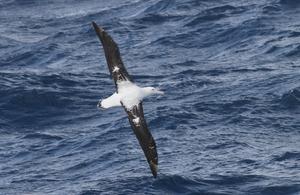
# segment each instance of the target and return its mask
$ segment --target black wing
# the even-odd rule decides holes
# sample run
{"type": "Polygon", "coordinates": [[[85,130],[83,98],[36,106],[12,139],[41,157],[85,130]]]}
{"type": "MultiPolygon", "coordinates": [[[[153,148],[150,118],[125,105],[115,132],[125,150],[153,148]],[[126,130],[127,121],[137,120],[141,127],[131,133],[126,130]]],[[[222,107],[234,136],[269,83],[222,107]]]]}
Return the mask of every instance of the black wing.
{"type": "Polygon", "coordinates": [[[143,109],[141,101],[138,105],[134,106],[131,110],[127,110],[125,106],[124,107],[128,115],[129,121],[134,132],[142,148],[147,160],[153,175],[155,178],[157,176],[157,172],[158,158],[155,141],[154,140],[149,130],[148,129],[144,116],[143,109]]]}
{"type": "Polygon", "coordinates": [[[117,87],[117,82],[120,81],[132,81],[122,61],[120,54],[119,49],[117,45],[111,37],[110,35],[109,35],[100,27],[94,22],[92,22],[92,23],[97,35],[99,38],[102,44],[104,51],[109,70],[112,77],[117,87]]]}

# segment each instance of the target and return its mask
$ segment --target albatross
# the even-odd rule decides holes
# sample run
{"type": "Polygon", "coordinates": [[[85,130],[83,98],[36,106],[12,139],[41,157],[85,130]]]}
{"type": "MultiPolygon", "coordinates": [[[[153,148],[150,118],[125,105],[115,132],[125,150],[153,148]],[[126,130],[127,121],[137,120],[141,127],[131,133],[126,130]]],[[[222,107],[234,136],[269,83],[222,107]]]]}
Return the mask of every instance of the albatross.
{"type": "Polygon", "coordinates": [[[99,101],[97,106],[100,108],[105,109],[118,106],[122,106],[125,110],[128,116],[129,121],[132,128],[135,134],[144,153],[154,178],[156,178],[157,174],[158,158],[156,147],[156,144],[147,126],[144,116],[142,102],[145,97],[155,94],[165,94],[157,88],[151,87],[140,87],[134,83],[132,79],[128,73],[122,61],[119,50],[118,46],[109,34],[100,27],[94,22],[91,22],[99,39],[102,44],[108,67],[111,76],[114,81],[116,89],[115,93],[108,97],[99,101]]]}

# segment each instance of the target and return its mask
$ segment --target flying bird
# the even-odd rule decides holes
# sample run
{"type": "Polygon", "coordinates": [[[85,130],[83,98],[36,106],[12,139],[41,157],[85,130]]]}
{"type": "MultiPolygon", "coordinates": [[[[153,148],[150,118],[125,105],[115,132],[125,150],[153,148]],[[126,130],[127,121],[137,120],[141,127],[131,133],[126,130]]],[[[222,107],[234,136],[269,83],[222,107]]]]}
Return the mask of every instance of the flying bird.
{"type": "Polygon", "coordinates": [[[142,100],[146,97],[150,95],[157,94],[162,94],[164,93],[157,88],[151,87],[140,87],[134,83],[132,79],[128,73],[122,61],[120,54],[119,49],[117,45],[109,34],[100,27],[94,22],[92,22],[94,29],[102,44],[108,66],[109,71],[111,76],[114,81],[116,88],[116,92],[111,95],[112,96],[106,98],[99,101],[97,107],[104,109],[117,106],[122,106],[125,110],[128,115],[129,122],[135,134],[144,153],[149,165],[155,179],[157,175],[158,157],[156,148],[156,144],[148,128],[145,120],[143,111],[142,100]]]}

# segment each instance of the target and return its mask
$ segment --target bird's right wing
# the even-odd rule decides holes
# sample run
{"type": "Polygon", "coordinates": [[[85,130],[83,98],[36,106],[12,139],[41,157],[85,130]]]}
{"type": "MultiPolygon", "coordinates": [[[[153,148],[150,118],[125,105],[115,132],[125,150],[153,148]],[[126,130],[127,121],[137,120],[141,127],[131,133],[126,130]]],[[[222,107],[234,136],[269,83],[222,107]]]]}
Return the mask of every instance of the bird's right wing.
{"type": "Polygon", "coordinates": [[[94,28],[98,37],[102,44],[104,51],[109,70],[112,77],[117,87],[117,83],[120,81],[132,81],[122,61],[120,54],[119,49],[117,45],[111,37],[110,35],[109,35],[100,27],[94,22],[92,22],[94,28]]]}
{"type": "Polygon", "coordinates": [[[133,108],[129,110],[123,105],[124,108],[128,115],[128,118],[132,128],[146,157],[152,173],[155,178],[157,175],[158,156],[157,154],[156,145],[154,140],[148,128],[145,120],[143,111],[142,102],[138,103],[140,104],[134,106],[133,108]]]}

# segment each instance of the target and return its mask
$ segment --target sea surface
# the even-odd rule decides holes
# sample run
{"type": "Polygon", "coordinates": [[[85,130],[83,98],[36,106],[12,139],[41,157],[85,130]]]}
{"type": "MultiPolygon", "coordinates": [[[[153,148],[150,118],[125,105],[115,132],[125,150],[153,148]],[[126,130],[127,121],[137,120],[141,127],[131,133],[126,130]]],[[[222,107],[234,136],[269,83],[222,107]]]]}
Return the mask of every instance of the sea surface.
{"type": "Polygon", "coordinates": [[[0,0],[0,195],[41,195],[152,194],[169,195],[178,194],[241,195],[245,194],[284,195],[300,195],[300,1],[293,0],[110,0],[0,0]],[[128,71],[138,85],[160,87],[166,94],[162,96],[153,96],[144,100],[145,117],[157,144],[159,159],[159,178],[153,178],[143,153],[131,128],[123,108],[114,108],[106,110],[97,109],[97,102],[113,93],[115,88],[109,74],[102,47],[91,25],[92,20],[96,22],[112,36],[119,45],[121,54],[128,71]]]}

